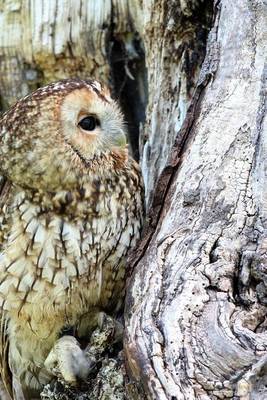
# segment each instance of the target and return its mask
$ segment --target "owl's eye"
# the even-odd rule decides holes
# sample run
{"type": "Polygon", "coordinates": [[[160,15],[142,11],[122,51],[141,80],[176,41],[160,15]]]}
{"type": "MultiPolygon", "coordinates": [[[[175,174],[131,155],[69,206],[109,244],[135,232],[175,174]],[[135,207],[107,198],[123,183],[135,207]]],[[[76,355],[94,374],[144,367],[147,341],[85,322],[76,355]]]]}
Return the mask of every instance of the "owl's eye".
{"type": "Polygon", "coordinates": [[[101,125],[100,124],[99,120],[96,117],[92,116],[88,116],[84,118],[77,124],[84,130],[89,131],[93,131],[96,127],[97,126],[101,125]]]}

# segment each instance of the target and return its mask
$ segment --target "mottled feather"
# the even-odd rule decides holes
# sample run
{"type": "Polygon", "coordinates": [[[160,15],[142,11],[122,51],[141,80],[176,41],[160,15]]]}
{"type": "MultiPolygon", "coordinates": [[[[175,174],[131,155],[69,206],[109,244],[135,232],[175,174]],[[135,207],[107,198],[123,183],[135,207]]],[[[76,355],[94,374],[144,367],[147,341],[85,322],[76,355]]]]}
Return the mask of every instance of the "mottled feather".
{"type": "Polygon", "coordinates": [[[75,327],[77,339],[88,336],[93,327],[94,315],[104,312],[115,315],[122,306],[125,284],[125,260],[130,247],[134,246],[140,235],[143,215],[143,185],[140,171],[136,162],[129,157],[125,144],[125,136],[123,118],[117,105],[110,97],[107,89],[98,82],[70,79],[51,84],[40,89],[16,103],[0,120],[0,172],[5,178],[0,179],[0,303],[2,316],[1,333],[1,376],[12,397],[12,375],[21,385],[24,395],[28,399],[36,397],[42,386],[51,380],[51,372],[46,370],[44,363],[60,335],[63,328],[67,326],[75,327]],[[88,117],[94,129],[84,130],[80,121],[88,117]]]}

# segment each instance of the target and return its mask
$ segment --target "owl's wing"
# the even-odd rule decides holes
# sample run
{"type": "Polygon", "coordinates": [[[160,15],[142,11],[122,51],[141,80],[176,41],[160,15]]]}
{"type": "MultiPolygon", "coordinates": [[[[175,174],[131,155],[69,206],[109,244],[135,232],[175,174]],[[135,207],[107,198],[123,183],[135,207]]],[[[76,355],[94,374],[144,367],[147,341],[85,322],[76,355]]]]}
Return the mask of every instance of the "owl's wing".
{"type": "Polygon", "coordinates": [[[9,344],[8,338],[7,334],[6,323],[7,322],[3,314],[1,315],[0,334],[1,339],[0,346],[1,346],[0,353],[0,369],[1,381],[3,388],[6,392],[6,398],[8,399],[12,399],[12,391],[13,393],[12,384],[12,375],[9,366],[8,362],[9,344]]]}
{"type": "MultiPolygon", "coordinates": [[[[0,387],[1,399],[11,399],[12,389],[12,378],[9,367],[8,362],[8,352],[9,344],[6,326],[7,321],[4,314],[0,310],[0,374],[1,378],[0,387]],[[3,391],[6,391],[5,396],[7,397],[4,397],[3,391]]],[[[9,203],[11,194],[11,185],[5,178],[0,175],[0,258],[6,236],[7,230],[8,207],[9,203]]],[[[0,273],[1,276],[1,270],[0,273]]]]}
{"type": "Polygon", "coordinates": [[[2,249],[5,238],[5,236],[7,225],[7,218],[8,210],[7,210],[10,198],[11,192],[11,185],[9,181],[7,179],[0,175],[0,255],[2,250],[2,249]]]}

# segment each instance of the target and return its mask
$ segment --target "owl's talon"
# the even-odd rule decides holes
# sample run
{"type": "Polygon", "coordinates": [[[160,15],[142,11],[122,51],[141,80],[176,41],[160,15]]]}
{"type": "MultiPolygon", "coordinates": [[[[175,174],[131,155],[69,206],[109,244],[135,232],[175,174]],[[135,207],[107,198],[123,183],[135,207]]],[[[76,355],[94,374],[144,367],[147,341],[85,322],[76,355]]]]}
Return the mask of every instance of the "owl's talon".
{"type": "Polygon", "coordinates": [[[65,381],[73,386],[77,383],[77,379],[85,380],[94,366],[94,361],[89,359],[84,353],[80,347],[78,341],[72,336],[62,336],[56,343],[50,352],[44,363],[47,370],[53,375],[58,376],[62,376],[65,381]]]}

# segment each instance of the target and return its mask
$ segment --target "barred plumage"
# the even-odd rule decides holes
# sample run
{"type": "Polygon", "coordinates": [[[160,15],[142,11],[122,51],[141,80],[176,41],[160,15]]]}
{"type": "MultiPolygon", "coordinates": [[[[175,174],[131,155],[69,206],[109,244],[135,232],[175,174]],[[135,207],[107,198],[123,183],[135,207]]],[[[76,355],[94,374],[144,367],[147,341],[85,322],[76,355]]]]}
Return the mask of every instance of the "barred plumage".
{"type": "Polygon", "coordinates": [[[8,363],[14,377],[20,382],[27,399],[36,396],[42,384],[48,382],[51,377],[44,365],[45,360],[55,343],[62,328],[66,326],[75,326],[78,337],[86,336],[92,328],[93,315],[103,311],[113,314],[121,307],[124,293],[125,259],[129,248],[135,244],[140,234],[143,216],[142,179],[138,165],[129,157],[125,146],[124,125],[118,106],[112,101],[107,90],[99,82],[70,79],[52,84],[40,89],[16,103],[0,120],[0,172],[9,182],[4,205],[0,211],[2,249],[0,255],[0,302],[2,313],[2,342],[1,355],[2,379],[8,388],[12,386],[8,381],[8,363]]]}

